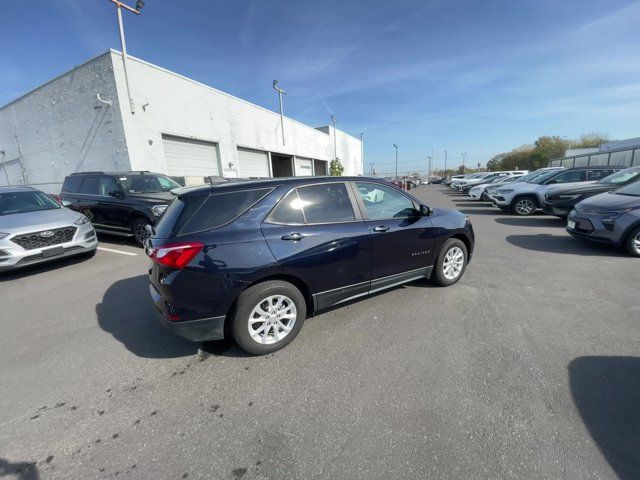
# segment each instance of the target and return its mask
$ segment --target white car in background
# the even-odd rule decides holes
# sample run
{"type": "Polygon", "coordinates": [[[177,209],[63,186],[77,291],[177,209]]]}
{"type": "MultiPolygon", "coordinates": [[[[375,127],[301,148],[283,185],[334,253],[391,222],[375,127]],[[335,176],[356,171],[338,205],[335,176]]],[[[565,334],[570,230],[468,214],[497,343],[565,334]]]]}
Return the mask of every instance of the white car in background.
{"type": "Polygon", "coordinates": [[[489,182],[473,186],[469,191],[469,197],[475,200],[490,201],[487,193],[487,189],[491,187],[496,187],[503,184],[510,183],[516,181],[524,175],[504,175],[493,179],[489,182]]]}

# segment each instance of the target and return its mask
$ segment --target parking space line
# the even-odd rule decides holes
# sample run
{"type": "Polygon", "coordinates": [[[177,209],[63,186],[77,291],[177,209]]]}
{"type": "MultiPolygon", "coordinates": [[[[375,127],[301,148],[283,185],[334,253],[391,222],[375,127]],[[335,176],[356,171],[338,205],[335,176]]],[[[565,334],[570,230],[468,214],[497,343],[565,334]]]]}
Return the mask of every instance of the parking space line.
{"type": "Polygon", "coordinates": [[[136,256],[139,254],[119,250],[102,247],[97,247],[97,250],[105,251],[115,253],[131,256],[136,256]]]}

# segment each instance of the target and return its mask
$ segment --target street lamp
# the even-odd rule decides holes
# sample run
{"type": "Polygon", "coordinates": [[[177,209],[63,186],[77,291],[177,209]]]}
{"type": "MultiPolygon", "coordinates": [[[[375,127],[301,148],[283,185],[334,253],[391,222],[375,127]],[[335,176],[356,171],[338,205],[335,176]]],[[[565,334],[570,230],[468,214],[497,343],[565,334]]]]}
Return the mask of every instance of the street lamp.
{"type": "Polygon", "coordinates": [[[443,177],[446,177],[447,165],[447,151],[444,151],[444,172],[443,177]]]}
{"type": "Polygon", "coordinates": [[[373,178],[374,174],[374,170],[373,167],[375,164],[375,162],[369,162],[370,168],[370,174],[373,178]]]}
{"type": "Polygon", "coordinates": [[[135,105],[132,97],[127,66],[128,66],[128,59],[122,16],[122,8],[139,16],[141,10],[145,4],[143,0],[137,0],[135,9],[118,0],[108,0],[116,5],[118,24],[120,36],[125,82],[127,90],[131,113],[135,115],[135,105]]]}
{"type": "Polygon", "coordinates": [[[282,88],[278,87],[278,80],[274,80],[272,85],[274,89],[278,92],[280,113],[281,125],[282,138],[283,146],[285,145],[284,121],[283,110],[283,102],[282,95],[285,95],[286,93],[282,88]]]}
{"type": "Polygon", "coordinates": [[[364,175],[365,168],[364,149],[364,133],[360,133],[361,147],[361,158],[363,174],[364,175]]]}
{"type": "Polygon", "coordinates": [[[398,147],[396,144],[392,144],[395,149],[395,176],[396,182],[398,179],[398,147]]]}
{"type": "Polygon", "coordinates": [[[338,158],[337,153],[337,139],[336,128],[337,120],[334,114],[331,115],[331,120],[333,124],[334,147],[334,158],[336,159],[338,158]]]}
{"type": "Polygon", "coordinates": [[[466,173],[465,172],[465,159],[467,154],[466,152],[461,154],[462,158],[462,174],[466,173]]]}

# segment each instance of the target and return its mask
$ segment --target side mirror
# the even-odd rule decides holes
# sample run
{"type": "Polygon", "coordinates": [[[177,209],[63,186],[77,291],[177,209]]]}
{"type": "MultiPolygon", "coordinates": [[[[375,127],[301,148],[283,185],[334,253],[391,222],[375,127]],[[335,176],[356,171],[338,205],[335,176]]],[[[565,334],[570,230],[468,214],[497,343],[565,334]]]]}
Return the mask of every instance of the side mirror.
{"type": "Polygon", "coordinates": [[[108,192],[109,196],[117,198],[124,198],[125,196],[124,192],[123,191],[118,189],[119,190],[115,190],[108,192]]]}
{"type": "Polygon", "coordinates": [[[67,200],[62,200],[61,203],[62,206],[65,207],[69,207],[71,206],[71,202],[67,200]]]}
{"type": "Polygon", "coordinates": [[[432,214],[432,210],[428,206],[424,205],[420,205],[420,214],[423,216],[429,216],[432,214]]]}

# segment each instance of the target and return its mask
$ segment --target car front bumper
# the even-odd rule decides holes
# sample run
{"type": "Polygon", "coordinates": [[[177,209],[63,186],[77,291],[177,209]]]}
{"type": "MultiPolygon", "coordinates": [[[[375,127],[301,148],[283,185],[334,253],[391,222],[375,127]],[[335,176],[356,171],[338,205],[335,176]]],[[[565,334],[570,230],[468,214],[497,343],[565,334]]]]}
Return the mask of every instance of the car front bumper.
{"type": "Polygon", "coordinates": [[[620,222],[616,221],[604,223],[599,215],[593,215],[571,212],[567,219],[566,231],[574,237],[600,243],[604,243],[616,246],[621,246],[624,235],[624,232],[620,222]]]}
{"type": "Polygon", "coordinates": [[[8,271],[33,265],[57,260],[72,256],[86,254],[94,251],[97,247],[97,236],[92,224],[88,223],[83,225],[78,226],[74,238],[70,241],[41,248],[31,249],[26,249],[11,241],[15,234],[0,240],[0,272],[8,271]]]}
{"type": "Polygon", "coordinates": [[[561,217],[567,217],[573,208],[573,205],[567,205],[552,203],[545,202],[543,206],[543,212],[550,215],[561,217]]]}

